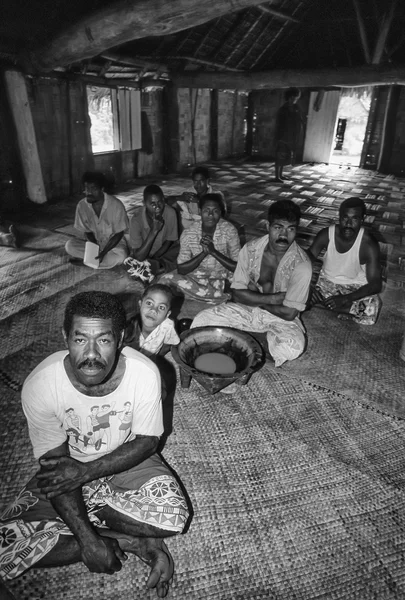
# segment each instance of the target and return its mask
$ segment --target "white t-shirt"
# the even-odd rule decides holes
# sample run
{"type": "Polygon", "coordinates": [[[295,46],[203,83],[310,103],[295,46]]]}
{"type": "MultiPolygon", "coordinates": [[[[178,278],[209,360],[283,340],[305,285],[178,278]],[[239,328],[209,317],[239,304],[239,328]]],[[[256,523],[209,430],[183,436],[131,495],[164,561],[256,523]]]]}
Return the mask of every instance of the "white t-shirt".
{"type": "Polygon", "coordinates": [[[67,351],[56,352],[41,362],[25,380],[22,391],[22,405],[27,421],[35,459],[64,443],[68,437],[71,457],[83,462],[90,461],[109,453],[127,441],[134,439],[136,435],[161,436],[163,431],[161,396],[161,383],[158,369],[148,358],[132,348],[126,347],[122,351],[126,364],[124,376],[117,389],[105,396],[89,396],[80,392],[72,385],[65,371],[64,362],[67,351]]]}

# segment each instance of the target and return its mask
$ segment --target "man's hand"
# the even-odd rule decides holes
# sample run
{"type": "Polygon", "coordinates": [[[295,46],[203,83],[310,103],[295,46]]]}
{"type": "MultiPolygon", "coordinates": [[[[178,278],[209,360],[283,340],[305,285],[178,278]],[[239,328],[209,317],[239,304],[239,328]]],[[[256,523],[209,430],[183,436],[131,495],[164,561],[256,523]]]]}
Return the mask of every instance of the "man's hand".
{"type": "Polygon", "coordinates": [[[88,481],[86,463],[82,463],[66,456],[58,458],[40,459],[41,470],[37,474],[38,484],[41,491],[49,499],[53,498],[61,494],[73,491],[78,488],[83,484],[88,481]]]}
{"type": "Polygon", "coordinates": [[[94,535],[83,544],[81,544],[81,557],[84,564],[86,565],[90,572],[112,574],[121,570],[122,566],[122,562],[127,560],[127,556],[121,549],[117,541],[112,538],[102,537],[98,535],[94,535]]]}
{"type": "Polygon", "coordinates": [[[102,252],[99,252],[98,256],[95,257],[96,260],[99,260],[99,264],[101,264],[104,258],[106,253],[105,253],[101,251],[102,252]]]}
{"type": "Polygon", "coordinates": [[[198,202],[198,195],[192,192],[183,192],[183,193],[181,196],[181,200],[187,203],[194,203],[198,202]]]}
{"type": "Polygon", "coordinates": [[[341,310],[351,307],[352,301],[348,295],[336,295],[328,298],[324,301],[326,307],[331,310],[341,310]]]}
{"type": "Polygon", "coordinates": [[[200,243],[202,247],[205,254],[211,254],[215,251],[215,247],[213,243],[212,237],[208,235],[203,235],[203,236],[200,241],[200,243]]]}
{"type": "Polygon", "coordinates": [[[309,304],[310,306],[319,305],[325,305],[325,299],[320,291],[315,286],[311,288],[309,304]]]}

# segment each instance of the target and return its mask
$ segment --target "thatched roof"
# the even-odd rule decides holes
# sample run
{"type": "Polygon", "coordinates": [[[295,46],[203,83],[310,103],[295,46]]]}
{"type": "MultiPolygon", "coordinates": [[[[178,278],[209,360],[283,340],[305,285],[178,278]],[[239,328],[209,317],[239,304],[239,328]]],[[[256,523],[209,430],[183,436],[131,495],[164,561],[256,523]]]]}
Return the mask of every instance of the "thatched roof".
{"type": "Polygon", "coordinates": [[[0,62],[21,65],[26,69],[49,70],[56,69],[111,78],[139,79],[146,75],[166,78],[195,71],[202,72],[250,73],[290,69],[355,68],[369,63],[394,65],[405,65],[405,3],[398,0],[277,0],[260,4],[257,0],[206,0],[205,4],[196,0],[101,0],[2,0],[3,19],[0,17],[0,62]]]}

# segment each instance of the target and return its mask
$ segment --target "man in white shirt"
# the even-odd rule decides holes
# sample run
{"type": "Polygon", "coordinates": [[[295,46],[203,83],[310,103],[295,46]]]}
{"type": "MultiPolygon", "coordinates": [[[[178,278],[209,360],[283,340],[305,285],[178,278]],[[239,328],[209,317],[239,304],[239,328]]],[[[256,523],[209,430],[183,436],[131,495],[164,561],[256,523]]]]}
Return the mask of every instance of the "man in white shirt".
{"type": "Polygon", "coordinates": [[[147,357],[128,347],[122,348],[126,317],[124,309],[116,297],[105,292],[91,291],[75,295],[66,306],[63,333],[67,351],[54,353],[38,365],[25,381],[22,392],[22,401],[35,456],[39,462],[39,471],[0,517],[0,535],[11,542],[0,557],[0,576],[4,579],[15,578],[31,567],[40,568],[83,562],[90,571],[111,574],[120,570],[128,552],[135,554],[152,567],[147,586],[156,588],[159,597],[165,597],[173,571],[173,560],[162,538],[182,532],[188,518],[188,508],[179,484],[155,452],[163,431],[160,376],[157,368],[147,357]],[[73,436],[71,419],[66,417],[75,416],[73,436]]]}
{"type": "Polygon", "coordinates": [[[129,223],[125,208],[121,201],[114,196],[105,193],[104,189],[106,184],[104,174],[97,172],[85,172],[82,179],[84,185],[85,197],[77,204],[74,227],[83,234],[86,240],[73,238],[66,243],[66,252],[79,262],[83,262],[85,251],[87,240],[99,246],[97,258],[99,262],[99,268],[108,269],[123,263],[128,254],[127,244],[123,234],[128,231],[129,223]]]}

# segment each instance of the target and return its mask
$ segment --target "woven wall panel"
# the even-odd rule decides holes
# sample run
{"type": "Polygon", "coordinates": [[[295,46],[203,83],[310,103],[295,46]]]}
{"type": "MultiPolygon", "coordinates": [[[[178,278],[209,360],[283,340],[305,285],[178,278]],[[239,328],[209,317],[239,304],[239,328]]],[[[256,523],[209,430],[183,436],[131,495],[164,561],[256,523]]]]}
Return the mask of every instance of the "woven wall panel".
{"type": "Polygon", "coordinates": [[[218,123],[218,158],[224,158],[243,155],[245,152],[245,134],[244,130],[247,102],[247,95],[229,91],[218,91],[218,113],[217,117],[218,123]]]}
{"type": "Polygon", "coordinates": [[[210,107],[211,101],[210,90],[206,89],[195,89],[182,88],[178,89],[179,119],[178,131],[179,129],[180,164],[185,166],[206,161],[210,159],[210,107]]]}

